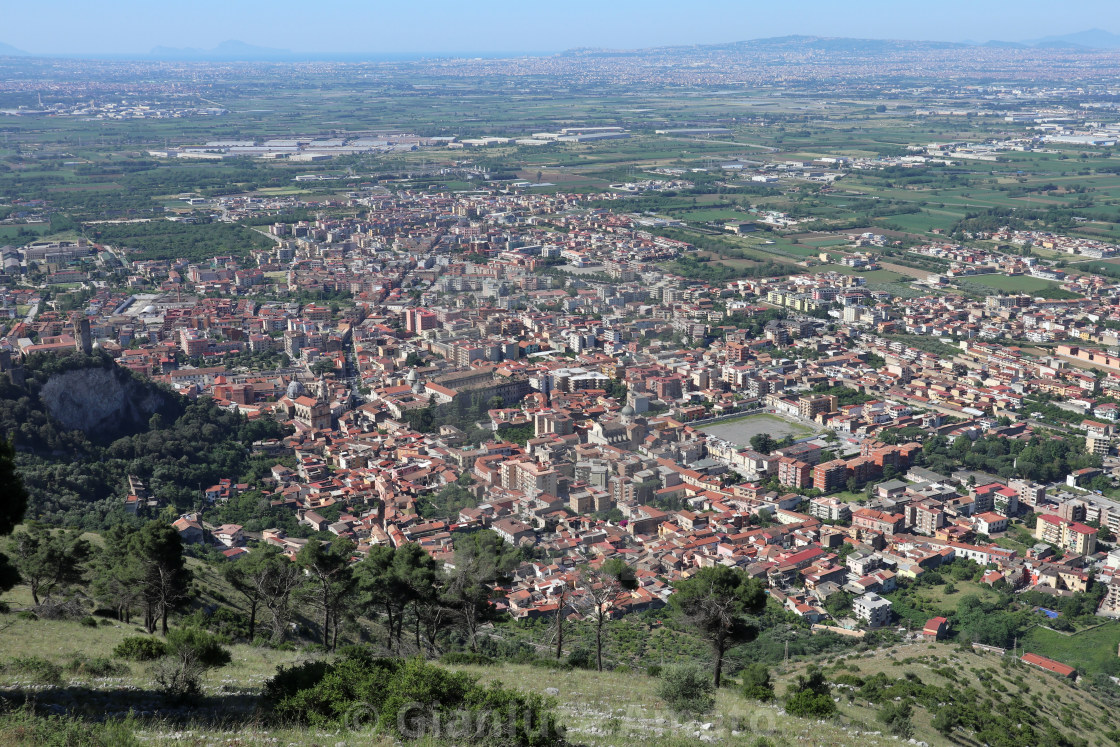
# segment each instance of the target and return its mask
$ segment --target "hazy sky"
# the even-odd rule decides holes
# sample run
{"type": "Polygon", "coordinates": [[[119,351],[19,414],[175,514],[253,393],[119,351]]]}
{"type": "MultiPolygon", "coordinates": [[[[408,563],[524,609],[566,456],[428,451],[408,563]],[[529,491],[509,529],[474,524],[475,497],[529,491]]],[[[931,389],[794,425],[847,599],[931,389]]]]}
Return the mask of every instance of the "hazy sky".
{"type": "Polygon", "coordinates": [[[303,52],[371,53],[555,51],[584,46],[630,48],[674,44],[715,43],[789,34],[943,40],[1020,40],[1098,27],[1120,33],[1120,11],[1115,0],[832,0],[547,0],[435,0],[407,2],[376,0],[193,0],[187,3],[158,0],[0,0],[0,41],[32,53],[144,53],[156,45],[208,48],[228,39],[303,52]]]}

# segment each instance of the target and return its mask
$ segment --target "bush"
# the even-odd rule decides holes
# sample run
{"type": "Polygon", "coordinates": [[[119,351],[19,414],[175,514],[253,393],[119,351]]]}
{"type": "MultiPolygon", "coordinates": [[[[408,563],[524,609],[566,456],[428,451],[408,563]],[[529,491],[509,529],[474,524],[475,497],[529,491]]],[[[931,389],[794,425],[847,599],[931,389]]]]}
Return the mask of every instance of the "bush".
{"type": "Polygon", "coordinates": [[[90,616],[85,616],[80,622],[81,626],[96,628],[98,625],[98,621],[94,617],[90,616]]]}
{"type": "Polygon", "coordinates": [[[62,667],[41,657],[17,657],[9,660],[0,667],[0,671],[28,678],[33,684],[52,685],[57,685],[61,683],[62,667]]]}
{"type": "Polygon", "coordinates": [[[656,678],[661,676],[663,669],[662,665],[658,664],[652,664],[647,667],[647,674],[648,676],[656,678]]]}
{"type": "Polygon", "coordinates": [[[912,709],[911,704],[904,702],[889,702],[884,705],[877,715],[877,719],[886,725],[890,732],[902,738],[908,738],[914,733],[911,721],[912,709]]]}
{"type": "Polygon", "coordinates": [[[672,711],[679,714],[694,717],[710,712],[715,706],[714,685],[710,673],[704,668],[695,664],[683,664],[663,668],[657,691],[658,695],[672,711]]]}
{"type": "Polygon", "coordinates": [[[792,715],[807,718],[829,718],[836,712],[836,706],[831,696],[831,691],[820,669],[811,666],[806,674],[798,676],[796,681],[790,688],[786,697],[786,711],[792,715]]]}
{"type": "Polygon", "coordinates": [[[195,662],[203,668],[220,667],[229,664],[232,660],[230,652],[221,646],[226,640],[206,631],[191,627],[176,628],[169,632],[166,638],[167,653],[185,662],[195,662]]]}
{"type": "Polygon", "coordinates": [[[442,656],[440,660],[442,664],[451,665],[462,665],[491,666],[496,664],[496,660],[491,657],[482,654],[471,652],[451,652],[442,656]]]}
{"type": "Polygon", "coordinates": [[[589,649],[583,648],[577,648],[570,653],[567,659],[567,663],[573,668],[582,669],[594,669],[597,667],[594,655],[589,649]]]}
{"type": "Polygon", "coordinates": [[[755,663],[745,667],[741,674],[742,684],[742,695],[748,699],[768,702],[774,698],[774,692],[768,669],[765,664],[755,663]]]}
{"type": "Polygon", "coordinates": [[[402,739],[416,740],[439,733],[447,740],[508,747],[546,747],[563,744],[563,735],[551,710],[551,703],[541,696],[504,688],[499,682],[484,688],[472,675],[445,670],[420,660],[376,659],[365,653],[349,652],[333,662],[313,662],[281,670],[265,685],[264,702],[281,718],[325,728],[362,729],[371,724],[402,739]]]}
{"type": "Polygon", "coordinates": [[[148,661],[160,658],[167,653],[167,648],[163,641],[147,636],[134,636],[123,639],[113,650],[113,656],[133,661],[148,661]]]}
{"type": "Polygon", "coordinates": [[[120,720],[111,719],[103,723],[57,715],[45,716],[37,715],[31,706],[26,705],[19,709],[0,713],[0,744],[31,744],[48,746],[77,745],[84,747],[140,747],[143,743],[135,736],[135,721],[131,718],[120,720]]]}
{"type": "Polygon", "coordinates": [[[197,662],[168,656],[158,660],[152,665],[151,674],[158,689],[176,700],[193,700],[202,695],[202,675],[205,668],[197,662]]]}
{"type": "Polygon", "coordinates": [[[106,657],[88,658],[82,655],[75,655],[66,666],[66,671],[72,674],[96,677],[114,677],[126,675],[131,671],[127,665],[115,662],[106,657]]]}

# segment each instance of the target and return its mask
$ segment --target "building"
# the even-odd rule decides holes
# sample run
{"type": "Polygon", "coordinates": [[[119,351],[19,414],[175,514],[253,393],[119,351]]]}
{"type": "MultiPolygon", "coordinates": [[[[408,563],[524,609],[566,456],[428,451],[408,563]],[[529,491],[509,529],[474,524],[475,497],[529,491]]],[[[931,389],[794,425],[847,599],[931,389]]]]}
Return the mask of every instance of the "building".
{"type": "Polygon", "coordinates": [[[937,616],[928,620],[923,629],[922,634],[923,637],[930,640],[939,640],[944,638],[948,634],[949,624],[948,620],[944,617],[937,616]]]}
{"type": "Polygon", "coordinates": [[[889,624],[892,617],[891,604],[888,600],[884,599],[875,593],[870,592],[858,597],[853,601],[853,611],[857,619],[865,622],[871,627],[879,627],[889,624]]]}
{"type": "Polygon", "coordinates": [[[810,505],[809,512],[811,516],[824,520],[835,521],[845,521],[850,519],[852,515],[851,507],[846,503],[834,497],[822,496],[811,500],[810,505]]]}
{"type": "Polygon", "coordinates": [[[813,487],[825,493],[830,493],[842,489],[847,481],[847,464],[843,459],[838,459],[815,466],[813,472],[813,487]]]}
{"type": "Polygon", "coordinates": [[[802,418],[813,420],[820,413],[834,412],[837,408],[837,398],[832,395],[804,395],[799,398],[798,405],[798,413],[802,418]]]}
{"type": "Polygon", "coordinates": [[[516,547],[520,545],[523,540],[529,540],[535,538],[535,532],[530,526],[516,519],[510,518],[504,518],[494,523],[492,528],[503,540],[516,547]]]}
{"type": "Polygon", "coordinates": [[[1038,539],[1056,546],[1066,552],[1081,555],[1090,555],[1096,552],[1096,538],[1097,530],[1081,523],[1067,520],[1053,514],[1041,514],[1037,519],[1034,536],[1038,539]]]}
{"type": "Polygon", "coordinates": [[[781,484],[798,488],[805,488],[812,487],[813,468],[809,463],[789,457],[783,457],[778,462],[778,479],[781,484]]]}
{"type": "Polygon", "coordinates": [[[995,512],[985,512],[974,517],[974,525],[977,533],[987,535],[1005,531],[1008,525],[1008,521],[1007,517],[995,512]]]}
{"type": "Polygon", "coordinates": [[[875,531],[891,537],[902,530],[904,523],[904,517],[899,514],[893,514],[868,508],[860,508],[852,513],[852,522],[854,526],[875,531]]]}
{"type": "Polygon", "coordinates": [[[438,317],[436,313],[423,309],[408,309],[405,313],[405,327],[407,332],[416,335],[420,335],[425,331],[437,328],[439,324],[438,317]]]}
{"type": "Polygon", "coordinates": [[[1051,659],[1032,653],[1026,653],[1020,659],[1026,663],[1054,673],[1066,678],[1073,679],[1077,679],[1077,672],[1074,668],[1051,659]]]}

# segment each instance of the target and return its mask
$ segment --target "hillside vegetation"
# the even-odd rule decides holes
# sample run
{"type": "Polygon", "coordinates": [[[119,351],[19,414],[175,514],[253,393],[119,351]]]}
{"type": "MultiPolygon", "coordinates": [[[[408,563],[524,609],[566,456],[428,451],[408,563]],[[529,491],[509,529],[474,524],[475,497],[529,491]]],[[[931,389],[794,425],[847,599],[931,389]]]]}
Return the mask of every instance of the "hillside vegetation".
{"type": "MultiPolygon", "coordinates": [[[[755,747],[806,744],[834,747],[857,744],[869,747],[898,743],[878,704],[869,703],[854,682],[882,675],[886,680],[948,687],[957,692],[976,691],[996,715],[1031,711],[1082,744],[1103,747],[1117,743],[1110,715],[1116,702],[1094,690],[995,655],[964,651],[958,645],[915,643],[823,661],[838,714],[824,720],[791,716],[780,698],[810,664],[796,661],[774,669],[778,702],[765,703],[743,697],[733,681],[715,693],[715,710],[696,719],[674,715],[659,696],[660,678],[625,667],[603,673],[508,663],[449,665],[449,670],[470,675],[485,687],[497,682],[550,700],[570,743],[621,747],[689,745],[704,742],[755,747]]],[[[331,659],[322,654],[268,649],[244,644],[229,644],[232,662],[205,673],[202,699],[188,708],[166,702],[155,687],[151,666],[114,657],[114,647],[137,632],[136,627],[107,621],[93,627],[70,621],[31,620],[5,614],[0,625],[0,697],[10,705],[34,698],[39,714],[66,710],[78,718],[65,723],[15,707],[0,718],[0,744],[200,744],[390,744],[394,742],[368,723],[305,725],[270,721],[257,700],[277,668],[331,659]],[[103,723],[106,716],[122,720],[103,723]]],[[[930,745],[1026,744],[1045,745],[1075,742],[1052,741],[1043,729],[1033,742],[988,741],[960,729],[948,737],[935,730],[934,721],[940,707],[914,707],[909,734],[930,745]]]]}
{"type": "Polygon", "coordinates": [[[0,439],[11,441],[16,449],[18,468],[32,500],[26,518],[44,520],[54,525],[101,530],[128,519],[122,508],[129,474],[140,477],[160,502],[182,512],[196,508],[202,498],[198,490],[225,478],[238,478],[271,468],[276,459],[254,459],[248,449],[257,440],[281,436],[284,432],[280,424],[266,418],[250,422],[240,415],[220,409],[209,399],[193,401],[127,371],[103,354],[85,355],[74,353],[62,356],[34,355],[25,365],[26,383],[19,387],[0,376],[0,439]],[[75,378],[118,393],[116,409],[106,409],[104,392],[94,388],[67,392],[64,401],[58,399],[56,382],[75,378]],[[51,412],[64,408],[70,425],[88,425],[86,430],[65,426],[51,412]]]}

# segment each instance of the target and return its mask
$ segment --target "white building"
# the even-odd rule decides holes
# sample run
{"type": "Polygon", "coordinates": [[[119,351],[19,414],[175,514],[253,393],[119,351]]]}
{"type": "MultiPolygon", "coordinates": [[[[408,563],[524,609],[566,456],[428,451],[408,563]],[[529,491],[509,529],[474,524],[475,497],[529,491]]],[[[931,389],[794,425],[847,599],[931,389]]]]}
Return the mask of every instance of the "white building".
{"type": "Polygon", "coordinates": [[[880,627],[889,623],[892,616],[891,603],[872,591],[856,598],[853,602],[853,610],[857,619],[867,622],[870,627],[880,627]]]}

